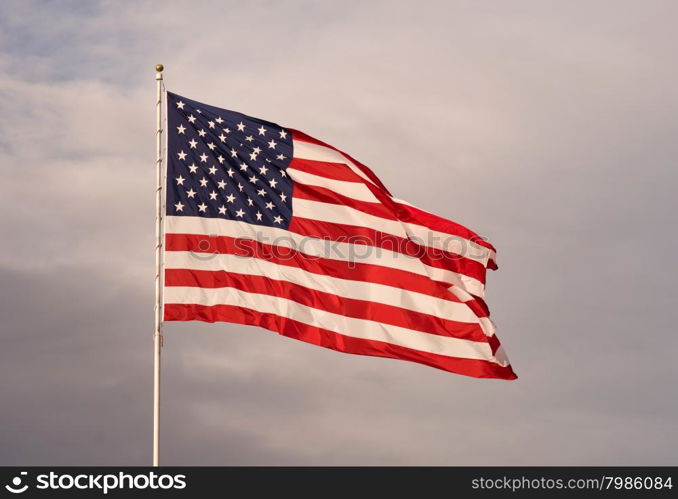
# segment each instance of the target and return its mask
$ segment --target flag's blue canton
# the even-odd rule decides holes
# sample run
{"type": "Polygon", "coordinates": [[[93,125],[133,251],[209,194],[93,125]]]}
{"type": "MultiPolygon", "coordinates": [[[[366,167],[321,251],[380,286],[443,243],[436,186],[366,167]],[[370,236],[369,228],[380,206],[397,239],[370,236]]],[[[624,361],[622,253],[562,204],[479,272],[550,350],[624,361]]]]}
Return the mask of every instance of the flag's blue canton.
{"type": "Polygon", "coordinates": [[[287,228],[292,216],[292,182],[286,172],[293,150],[291,133],[276,124],[197,102],[168,92],[168,131],[167,192],[166,214],[174,216],[196,216],[228,219],[269,226],[287,228]]]}

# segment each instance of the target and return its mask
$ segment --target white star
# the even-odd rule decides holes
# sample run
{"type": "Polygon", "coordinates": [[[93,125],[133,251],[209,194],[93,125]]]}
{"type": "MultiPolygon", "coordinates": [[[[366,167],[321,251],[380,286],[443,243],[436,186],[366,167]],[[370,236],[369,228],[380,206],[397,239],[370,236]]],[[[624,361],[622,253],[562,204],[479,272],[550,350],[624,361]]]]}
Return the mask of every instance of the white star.
{"type": "Polygon", "coordinates": [[[240,192],[243,192],[244,187],[239,183],[238,182],[238,187],[240,192]]]}
{"type": "Polygon", "coordinates": [[[175,179],[178,185],[183,185],[185,179],[181,175],[175,179]]]}
{"type": "Polygon", "coordinates": [[[191,189],[187,192],[188,199],[189,198],[194,198],[196,192],[191,189]]]}
{"type": "Polygon", "coordinates": [[[229,170],[227,172],[228,176],[232,178],[234,174],[234,172],[230,167],[229,170]]]}
{"type": "Polygon", "coordinates": [[[231,133],[231,130],[229,128],[225,128],[223,129],[224,133],[229,134],[231,133]]]}
{"type": "Polygon", "coordinates": [[[220,124],[224,121],[220,116],[215,119],[216,123],[220,124]]]}
{"type": "Polygon", "coordinates": [[[242,121],[238,124],[237,125],[238,131],[244,131],[245,127],[245,125],[242,121]]]}
{"type": "Polygon", "coordinates": [[[182,212],[183,210],[184,205],[180,202],[179,202],[175,204],[175,208],[177,212],[182,212]]]}
{"type": "Polygon", "coordinates": [[[230,152],[231,156],[231,157],[236,158],[237,156],[237,152],[233,147],[230,152]]]}
{"type": "Polygon", "coordinates": [[[201,114],[201,110],[200,109],[196,109],[196,112],[200,114],[201,114]]]}
{"type": "Polygon", "coordinates": [[[226,198],[229,203],[233,203],[235,199],[235,196],[233,194],[229,194],[226,198]]]}
{"type": "Polygon", "coordinates": [[[281,224],[283,220],[281,216],[277,216],[275,217],[274,218],[274,222],[277,223],[281,224]]]}
{"type": "Polygon", "coordinates": [[[191,115],[187,118],[188,120],[191,124],[195,123],[196,119],[193,115],[191,115]]]}
{"type": "Polygon", "coordinates": [[[177,153],[180,160],[184,160],[187,155],[183,150],[181,152],[177,153]]]}
{"type": "Polygon", "coordinates": [[[280,194],[280,198],[282,202],[286,202],[287,197],[286,194],[282,193],[280,194]]]}
{"type": "Polygon", "coordinates": [[[272,179],[269,183],[269,184],[271,188],[275,188],[277,184],[277,181],[274,179],[272,179]]]}
{"type": "Polygon", "coordinates": [[[256,217],[258,221],[262,220],[262,214],[258,211],[257,210],[256,217]]]}
{"type": "Polygon", "coordinates": [[[189,166],[189,169],[191,173],[196,173],[198,166],[193,163],[193,164],[189,166]]]}
{"type": "Polygon", "coordinates": [[[186,129],[183,125],[180,124],[177,128],[178,132],[178,134],[184,134],[186,129]]]}
{"type": "Polygon", "coordinates": [[[262,197],[266,195],[266,192],[264,188],[263,188],[257,191],[257,193],[258,195],[262,197]]]}
{"type": "Polygon", "coordinates": [[[241,209],[240,209],[236,212],[236,216],[242,218],[244,216],[245,212],[241,209]]]}
{"type": "Polygon", "coordinates": [[[216,200],[217,196],[218,195],[216,191],[212,191],[209,195],[210,199],[212,200],[216,200]]]}
{"type": "Polygon", "coordinates": [[[262,126],[258,129],[259,135],[260,135],[264,136],[267,130],[262,126]]]}
{"type": "Polygon", "coordinates": [[[265,161],[269,163],[271,163],[271,160],[269,158],[265,158],[265,161]]]}
{"type": "Polygon", "coordinates": [[[249,166],[244,163],[242,163],[240,167],[241,172],[242,171],[246,171],[248,167],[249,166]]]}
{"type": "Polygon", "coordinates": [[[284,130],[279,131],[280,139],[285,139],[287,136],[287,132],[284,130]]]}
{"type": "Polygon", "coordinates": [[[200,181],[201,188],[202,187],[207,187],[208,182],[206,178],[203,177],[200,181]]]}
{"type": "Polygon", "coordinates": [[[279,160],[283,160],[287,157],[285,155],[281,154],[280,154],[276,156],[276,159],[279,160]]]}
{"type": "Polygon", "coordinates": [[[211,175],[213,175],[217,172],[217,168],[214,166],[213,166],[208,169],[210,170],[208,170],[211,175]]]}
{"type": "Polygon", "coordinates": [[[250,158],[253,162],[254,161],[257,159],[257,154],[256,152],[252,152],[251,154],[250,152],[250,158]]]}
{"type": "Polygon", "coordinates": [[[226,207],[222,205],[222,206],[218,208],[219,214],[225,215],[226,213],[226,207]]]}
{"type": "Polygon", "coordinates": [[[196,141],[193,139],[192,138],[189,142],[189,146],[192,148],[196,148],[197,146],[197,141],[196,141]]]}
{"type": "Polygon", "coordinates": [[[254,137],[250,135],[245,138],[246,141],[251,142],[254,140],[254,137]]]}
{"type": "Polygon", "coordinates": [[[280,173],[282,177],[286,177],[287,176],[285,171],[284,169],[280,169],[280,173]]]}
{"type": "Polygon", "coordinates": [[[226,138],[226,136],[222,133],[219,137],[219,139],[222,141],[220,142],[225,142],[226,138]]]}
{"type": "Polygon", "coordinates": [[[261,150],[259,147],[255,147],[253,150],[253,153],[254,151],[257,155],[258,154],[262,151],[261,150]]]}
{"type": "Polygon", "coordinates": [[[224,189],[226,185],[226,182],[224,180],[220,180],[217,184],[220,189],[224,189]]]}
{"type": "Polygon", "coordinates": [[[214,143],[211,143],[207,144],[207,145],[210,150],[214,150],[216,146],[214,143]]]}
{"type": "Polygon", "coordinates": [[[204,153],[200,155],[200,158],[201,162],[206,162],[208,157],[206,157],[208,156],[204,153]]]}
{"type": "Polygon", "coordinates": [[[255,177],[257,176],[252,175],[249,179],[249,182],[254,184],[259,180],[255,177]]]}
{"type": "Polygon", "coordinates": [[[263,166],[259,169],[259,170],[262,175],[265,175],[268,170],[268,169],[265,165],[263,166]]]}
{"type": "Polygon", "coordinates": [[[202,129],[198,130],[198,132],[199,136],[204,137],[206,134],[207,133],[203,130],[202,129]]]}
{"type": "Polygon", "coordinates": [[[207,207],[208,206],[203,203],[202,202],[199,206],[198,204],[198,208],[200,212],[206,212],[207,207]]]}
{"type": "Polygon", "coordinates": [[[277,144],[272,138],[272,140],[268,142],[268,147],[272,149],[276,149],[275,148],[277,144]]]}
{"type": "Polygon", "coordinates": [[[183,110],[185,103],[182,101],[178,101],[176,104],[176,105],[178,109],[182,109],[183,110]]]}
{"type": "Polygon", "coordinates": [[[253,202],[252,199],[248,197],[247,202],[248,206],[253,206],[253,202]]]}
{"type": "Polygon", "coordinates": [[[266,208],[272,210],[274,208],[274,204],[273,202],[269,202],[265,204],[266,208]]]}
{"type": "Polygon", "coordinates": [[[219,163],[222,164],[224,163],[225,159],[224,157],[220,155],[217,159],[218,159],[219,163]]]}
{"type": "Polygon", "coordinates": [[[209,128],[213,128],[215,127],[215,123],[213,121],[209,121],[208,124],[209,128]]]}

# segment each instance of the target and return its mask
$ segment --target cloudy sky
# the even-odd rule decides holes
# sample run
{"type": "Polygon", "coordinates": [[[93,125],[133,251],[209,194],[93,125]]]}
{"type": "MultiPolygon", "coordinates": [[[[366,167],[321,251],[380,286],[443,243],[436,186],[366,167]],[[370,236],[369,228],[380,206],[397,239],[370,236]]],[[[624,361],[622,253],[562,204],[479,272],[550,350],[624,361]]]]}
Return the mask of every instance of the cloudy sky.
{"type": "Polygon", "coordinates": [[[163,365],[162,463],[169,465],[283,464],[288,465],[654,465],[678,463],[676,276],[673,261],[678,248],[675,220],[678,146],[676,2],[562,1],[323,2],[301,1],[218,2],[4,1],[0,6],[0,158],[2,198],[0,257],[0,401],[0,465],[147,465],[151,460],[154,237],[154,64],[164,62],[166,88],[192,98],[297,128],[342,148],[371,167],[396,196],[469,226],[497,245],[500,269],[489,276],[488,300],[502,340],[520,379],[512,382],[466,378],[411,363],[340,354],[251,327],[226,324],[172,323],[166,326],[163,365]]]}

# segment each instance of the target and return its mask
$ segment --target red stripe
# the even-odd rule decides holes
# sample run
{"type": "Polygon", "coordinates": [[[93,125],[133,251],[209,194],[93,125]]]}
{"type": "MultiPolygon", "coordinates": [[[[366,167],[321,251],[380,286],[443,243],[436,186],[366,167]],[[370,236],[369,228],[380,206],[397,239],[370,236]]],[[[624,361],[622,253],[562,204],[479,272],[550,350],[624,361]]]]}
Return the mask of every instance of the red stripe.
{"type": "Polygon", "coordinates": [[[354,172],[345,163],[335,163],[319,161],[297,158],[293,158],[288,167],[290,169],[295,169],[316,175],[337,180],[359,183],[364,184],[365,180],[354,172]]]}
{"type": "Polygon", "coordinates": [[[185,286],[201,288],[234,288],[250,293],[264,294],[288,299],[306,306],[353,318],[368,320],[441,336],[459,338],[488,344],[488,338],[477,323],[466,323],[444,319],[435,316],[381,303],[338,296],[334,294],[309,288],[295,283],[261,276],[233,272],[180,269],[165,269],[165,286],[185,286]]]}
{"type": "Polygon", "coordinates": [[[473,296],[473,300],[465,302],[473,309],[477,316],[482,317],[489,317],[490,313],[489,308],[483,298],[477,296],[473,296]]]}
{"type": "Polygon", "coordinates": [[[443,285],[431,280],[425,276],[402,270],[372,264],[353,262],[310,256],[291,248],[267,244],[249,239],[241,239],[224,236],[216,236],[167,233],[165,239],[165,251],[190,251],[198,253],[219,254],[229,254],[262,259],[276,264],[299,268],[308,272],[349,280],[371,282],[417,292],[445,300],[456,302],[461,301],[443,285]]]}
{"type": "Polygon", "coordinates": [[[365,244],[396,252],[420,259],[422,262],[474,278],[484,284],[486,272],[485,268],[481,263],[456,254],[418,244],[413,240],[385,233],[366,227],[326,222],[304,218],[294,215],[287,230],[301,235],[336,241],[341,241],[356,244],[365,244]]]}
{"type": "Polygon", "coordinates": [[[391,211],[381,203],[377,202],[370,202],[358,200],[345,196],[325,187],[310,185],[295,181],[293,191],[293,197],[314,201],[350,207],[362,212],[368,214],[392,221],[397,221],[397,219],[391,211]]]}
{"type": "Polygon", "coordinates": [[[384,357],[410,361],[426,365],[450,372],[480,378],[495,378],[511,380],[517,378],[510,366],[504,367],[488,361],[450,357],[429,353],[378,341],[355,338],[309,325],[278,315],[261,313],[248,308],[225,305],[210,306],[179,304],[165,304],[164,309],[164,321],[181,321],[196,320],[208,322],[220,321],[259,326],[292,338],[345,353],[384,357]]]}
{"type": "Polygon", "coordinates": [[[497,349],[501,346],[499,341],[496,335],[492,335],[494,336],[488,337],[488,341],[493,355],[496,355],[497,349]]]}

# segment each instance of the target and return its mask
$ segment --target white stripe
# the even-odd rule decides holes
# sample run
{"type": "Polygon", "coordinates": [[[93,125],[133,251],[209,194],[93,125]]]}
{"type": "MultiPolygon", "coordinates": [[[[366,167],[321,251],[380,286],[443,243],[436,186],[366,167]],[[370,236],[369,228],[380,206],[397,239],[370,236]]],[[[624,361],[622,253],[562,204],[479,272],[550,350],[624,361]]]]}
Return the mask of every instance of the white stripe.
{"type": "Polygon", "coordinates": [[[454,357],[495,361],[488,343],[484,343],[426,333],[368,320],[353,318],[309,307],[281,297],[246,292],[233,288],[224,288],[166,287],[165,292],[165,303],[170,304],[197,304],[206,306],[221,305],[232,305],[289,318],[309,325],[326,329],[352,337],[385,342],[430,353],[454,357]]]}
{"type": "Polygon", "coordinates": [[[277,264],[263,259],[227,254],[206,255],[183,251],[168,251],[165,255],[165,269],[185,269],[211,271],[225,271],[239,274],[260,276],[292,283],[314,290],[333,294],[341,297],[350,298],[395,306],[414,312],[427,314],[449,320],[467,323],[479,323],[478,318],[467,304],[442,299],[413,291],[376,283],[344,279],[308,272],[300,268],[277,264]]]}
{"type": "Polygon", "coordinates": [[[458,286],[477,296],[483,296],[483,284],[477,280],[454,272],[425,265],[418,258],[366,244],[341,242],[301,235],[282,229],[251,224],[234,220],[199,217],[175,216],[166,216],[165,221],[165,233],[188,234],[221,235],[230,237],[251,239],[267,244],[292,248],[310,257],[323,258],[348,262],[370,264],[407,271],[458,286]]]}
{"type": "Polygon", "coordinates": [[[434,280],[440,281],[461,289],[468,293],[482,298],[485,294],[485,287],[482,282],[474,278],[445,269],[444,269],[423,264],[430,278],[434,280]]]}
{"type": "Polygon", "coordinates": [[[351,170],[365,180],[373,184],[374,183],[359,167],[343,154],[333,149],[320,145],[298,140],[293,140],[293,156],[296,158],[335,163],[343,163],[350,167],[351,170]]]}
{"type": "Polygon", "coordinates": [[[348,206],[325,203],[304,199],[294,198],[293,203],[293,215],[298,217],[333,223],[351,225],[368,228],[403,238],[407,238],[408,236],[401,222],[396,220],[390,220],[373,215],[367,214],[361,211],[348,206]]]}
{"type": "Polygon", "coordinates": [[[287,173],[293,181],[308,185],[319,186],[329,189],[337,193],[359,201],[376,202],[380,202],[376,197],[364,183],[344,181],[332,179],[316,175],[292,168],[288,168],[287,173]]]}

